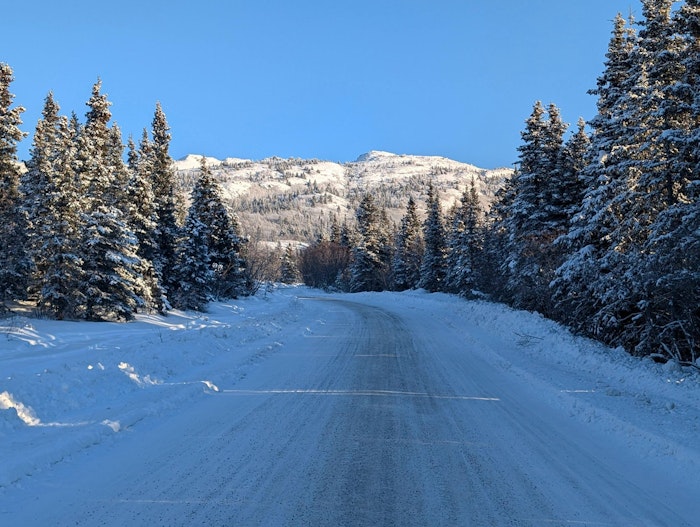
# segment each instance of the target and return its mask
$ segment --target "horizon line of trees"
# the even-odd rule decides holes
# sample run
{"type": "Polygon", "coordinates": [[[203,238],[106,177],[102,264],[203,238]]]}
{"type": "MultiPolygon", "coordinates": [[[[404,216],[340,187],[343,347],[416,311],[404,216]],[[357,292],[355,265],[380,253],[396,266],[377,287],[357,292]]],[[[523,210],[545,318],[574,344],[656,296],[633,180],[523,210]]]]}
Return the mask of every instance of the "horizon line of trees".
{"type": "Polygon", "coordinates": [[[88,320],[130,320],[137,311],[167,312],[171,308],[203,310],[209,300],[247,295],[254,289],[245,261],[245,239],[241,234],[237,218],[226,209],[218,183],[213,179],[204,159],[186,210],[184,197],[176,185],[174,163],[169,153],[170,129],[161,105],[157,103],[150,135],[145,128],[139,146],[129,137],[127,157],[119,126],[111,123],[110,101],[101,92],[101,80],[94,83],[84,124],[73,114],[69,117],[62,115],[52,92],[47,95],[41,117],[37,123],[26,171],[22,171],[17,157],[17,143],[27,135],[19,129],[23,107],[12,107],[14,96],[9,90],[14,75],[9,65],[0,62],[0,311],[8,311],[17,301],[30,300],[42,315],[57,319],[88,320]]]}
{"type": "Polygon", "coordinates": [[[300,270],[306,284],[349,291],[399,290],[417,287],[469,296],[483,295],[521,309],[537,311],[579,332],[635,354],[697,364],[700,350],[700,0],[687,0],[675,11],[672,0],[642,0],[643,21],[616,16],[603,71],[591,93],[597,97],[597,114],[589,123],[579,120],[577,130],[565,141],[567,128],[556,105],[536,102],[523,130],[516,170],[485,215],[468,191],[445,222],[432,186],[427,191],[428,214],[421,225],[411,200],[399,228],[390,225],[370,194],[364,196],[356,212],[356,228],[335,227],[329,238],[320,240],[299,254],[300,270]]]}

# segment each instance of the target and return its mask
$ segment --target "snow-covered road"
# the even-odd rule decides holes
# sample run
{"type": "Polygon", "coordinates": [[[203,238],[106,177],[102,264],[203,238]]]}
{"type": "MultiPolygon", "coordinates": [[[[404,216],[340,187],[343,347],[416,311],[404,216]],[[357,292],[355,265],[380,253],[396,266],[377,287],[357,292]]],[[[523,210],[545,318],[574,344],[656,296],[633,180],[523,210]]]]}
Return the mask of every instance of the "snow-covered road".
{"type": "MultiPolygon", "coordinates": [[[[296,318],[287,320],[284,335],[272,335],[267,353],[252,354],[234,368],[218,363],[218,373],[210,369],[206,391],[180,399],[176,407],[162,407],[109,437],[99,436],[92,448],[66,449],[66,457],[34,477],[23,477],[0,493],[0,525],[18,525],[419,526],[570,526],[691,526],[700,522],[693,486],[681,485],[675,457],[640,456],[640,448],[630,448],[629,434],[611,432],[622,415],[597,420],[583,419],[570,399],[593,393],[593,378],[576,371],[561,372],[545,387],[537,369],[525,370],[515,357],[494,349],[501,344],[498,326],[469,322],[462,314],[450,313],[459,305],[443,296],[442,310],[425,295],[336,297],[308,295],[298,297],[296,318]]],[[[638,444],[654,441],[649,419],[632,416],[627,426],[640,427],[638,444]]],[[[686,444],[677,446],[689,463],[697,462],[697,452],[686,444]]],[[[138,393],[132,403],[156,404],[138,393]]],[[[607,398],[624,399],[624,394],[609,392],[607,398]]],[[[601,405],[596,411],[616,412],[601,405]]]]}

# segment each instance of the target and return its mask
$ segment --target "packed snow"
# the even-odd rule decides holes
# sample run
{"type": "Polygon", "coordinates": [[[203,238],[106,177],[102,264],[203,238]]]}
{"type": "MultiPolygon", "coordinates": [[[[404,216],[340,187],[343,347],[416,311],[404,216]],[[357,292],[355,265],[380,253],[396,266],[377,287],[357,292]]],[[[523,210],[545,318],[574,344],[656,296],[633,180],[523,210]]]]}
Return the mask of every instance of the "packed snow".
{"type": "MultiPolygon", "coordinates": [[[[428,405],[438,399],[467,400],[486,405],[512,397],[536,407],[542,416],[556,416],[563,438],[586,429],[605,446],[607,458],[615,459],[631,472],[653,470],[667,478],[658,482],[658,497],[690,524],[700,513],[697,500],[683,501],[684,496],[700,486],[700,376],[695,369],[637,358],[577,336],[541,316],[482,301],[467,301],[453,296],[416,291],[401,293],[326,294],[304,287],[278,287],[262,291],[255,297],[213,304],[207,313],[174,312],[167,316],[141,315],[127,324],[50,321],[20,315],[0,321],[0,439],[4,453],[0,459],[0,525],[36,525],[56,511],[58,524],[92,524],[94,519],[68,517],[74,509],[66,500],[65,481],[75,482],[122,455],[126,463],[138,449],[142,459],[153,458],[157,448],[139,443],[139,433],[174,427],[180,416],[196,415],[218,406],[206,402],[229,395],[240,396],[239,406],[253,405],[253,396],[286,396],[423,397],[428,405]],[[318,346],[310,359],[310,343],[330,342],[346,316],[342,301],[369,307],[410,328],[410,336],[392,337],[393,347],[356,355],[364,360],[386,361],[419,340],[453,349],[467,377],[477,362],[486,366],[502,393],[491,385],[481,393],[425,393],[418,388],[372,385],[353,390],[340,378],[336,386],[296,385],[304,378],[290,366],[300,357],[319,368],[337,351],[318,346]]],[[[290,439],[297,434],[320,434],[329,425],[319,420],[323,411],[312,402],[298,410],[309,413],[304,432],[288,429],[290,439]]],[[[266,426],[272,426],[282,418],[271,414],[254,429],[237,428],[241,449],[253,447],[266,426]]],[[[189,464],[196,464],[194,438],[191,449],[181,451],[162,477],[178,479],[189,464]]],[[[531,454],[512,436],[511,464],[526,467],[532,464],[531,454]]],[[[167,525],[163,510],[143,508],[137,524],[167,525]]],[[[275,518],[283,524],[294,524],[291,518],[312,518],[298,511],[286,516],[251,516],[258,523],[275,518]]],[[[115,478],[103,483],[98,495],[121,494],[124,483],[115,478]]],[[[538,525],[534,504],[512,525],[538,525]]],[[[434,441],[435,448],[469,447],[469,439],[434,441]]],[[[628,525],[614,520],[607,523],[580,518],[566,521],[584,525],[628,525]]],[[[279,467],[308,466],[309,460],[297,454],[279,467]]],[[[530,467],[529,472],[551,480],[557,476],[541,467],[530,467]]],[[[333,482],[310,475],[310,485],[333,487],[333,482]]],[[[133,515],[93,523],[110,525],[137,518],[133,515]]],[[[202,501],[181,499],[178,506],[196,509],[202,501]]],[[[281,512],[289,506],[283,495],[274,497],[281,512]]],[[[486,385],[487,375],[481,373],[474,386],[486,385]]],[[[243,499],[226,507],[252,507],[243,499]]],[[[270,456],[290,456],[288,446],[270,456]]],[[[630,498],[610,495],[604,498],[612,502],[630,498]]],[[[215,416],[198,415],[204,424],[215,416]]],[[[433,489],[439,496],[453,489],[433,489]]],[[[363,521],[375,519],[368,510],[363,521]]],[[[420,413],[434,411],[420,405],[420,413]]],[[[206,516],[214,525],[218,516],[206,516]]]]}

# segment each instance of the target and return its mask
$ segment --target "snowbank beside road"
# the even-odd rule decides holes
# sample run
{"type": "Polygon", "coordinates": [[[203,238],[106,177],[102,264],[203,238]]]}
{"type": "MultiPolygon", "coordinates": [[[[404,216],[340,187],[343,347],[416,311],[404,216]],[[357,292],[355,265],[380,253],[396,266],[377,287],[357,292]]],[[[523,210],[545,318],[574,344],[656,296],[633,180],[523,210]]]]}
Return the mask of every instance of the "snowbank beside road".
{"type": "Polygon", "coordinates": [[[153,419],[176,410],[177,406],[217,390],[217,379],[222,375],[243,376],[249,368],[277,349],[283,332],[295,330],[301,312],[294,290],[232,302],[213,304],[207,314],[175,312],[166,316],[144,315],[127,324],[49,321],[17,317],[0,321],[0,440],[7,455],[0,457],[0,488],[18,482],[67,458],[74,452],[99,444],[144,419],[153,419]]]}

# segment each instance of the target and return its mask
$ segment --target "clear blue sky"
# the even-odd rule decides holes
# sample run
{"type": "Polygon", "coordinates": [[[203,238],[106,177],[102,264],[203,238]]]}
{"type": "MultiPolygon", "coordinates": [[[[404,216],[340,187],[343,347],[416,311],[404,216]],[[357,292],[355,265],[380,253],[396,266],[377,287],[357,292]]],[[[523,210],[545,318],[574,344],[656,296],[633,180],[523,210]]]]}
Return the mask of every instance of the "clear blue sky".
{"type": "MultiPolygon", "coordinates": [[[[51,89],[65,114],[75,111],[83,119],[93,83],[99,76],[112,104],[113,117],[125,135],[139,136],[151,123],[156,101],[160,100],[172,129],[171,153],[176,159],[189,153],[258,159],[273,155],[348,161],[371,149],[410,154],[440,155],[486,167],[509,166],[516,160],[521,130],[535,100],[557,103],[567,123],[595,115],[595,99],[586,93],[600,73],[616,12],[641,14],[640,0],[124,0],[109,2],[94,0],[24,0],[5,3],[0,34],[0,60],[13,67],[15,103],[26,107],[24,130],[32,133],[47,94],[51,89]]],[[[26,159],[32,138],[22,141],[19,156],[26,159]]]]}

